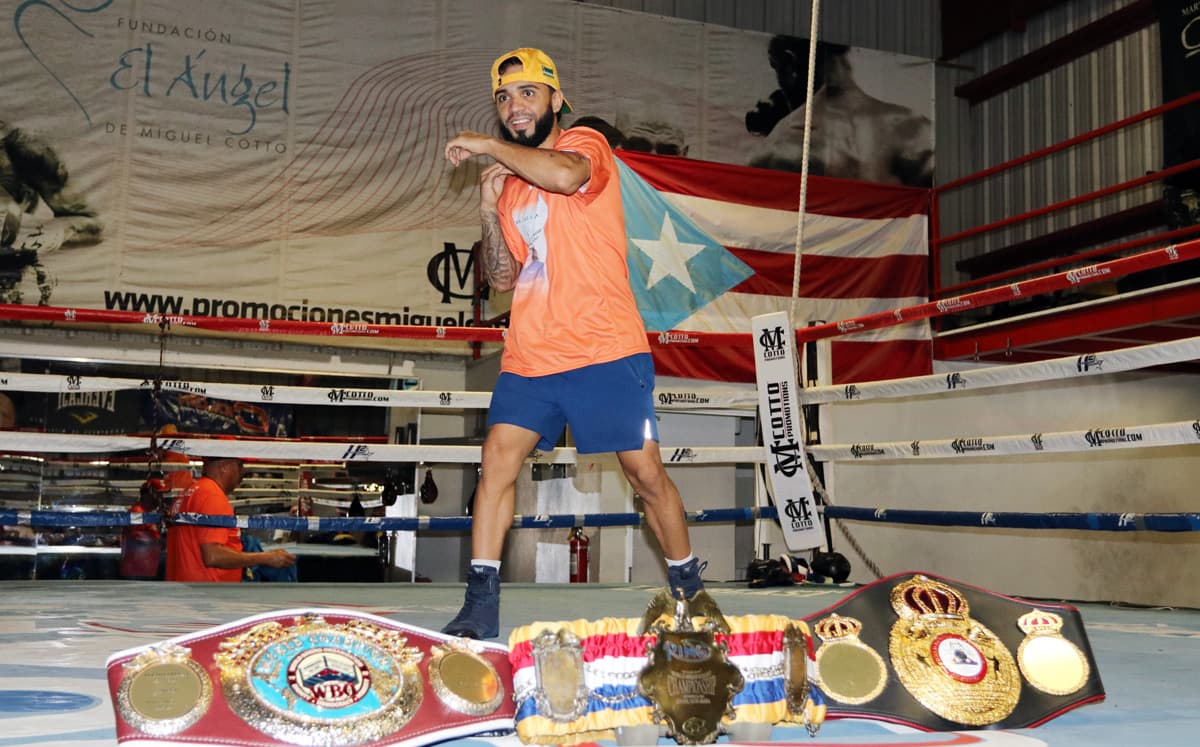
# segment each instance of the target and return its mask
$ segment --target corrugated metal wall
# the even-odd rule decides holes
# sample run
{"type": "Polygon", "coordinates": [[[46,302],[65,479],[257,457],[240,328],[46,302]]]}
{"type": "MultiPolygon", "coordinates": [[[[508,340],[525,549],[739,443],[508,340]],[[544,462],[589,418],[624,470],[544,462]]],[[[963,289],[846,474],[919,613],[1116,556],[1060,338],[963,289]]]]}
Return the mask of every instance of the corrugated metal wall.
{"type": "MultiPolygon", "coordinates": [[[[954,61],[972,69],[966,71],[940,65],[936,77],[938,183],[944,183],[1149,109],[1161,103],[1158,27],[1154,25],[990,100],[971,107],[953,94],[955,86],[995,69],[1129,4],[1133,0],[1076,0],[1031,20],[1025,32],[1010,32],[954,61]]],[[[941,203],[943,235],[1005,218],[1121,182],[1161,168],[1162,144],[1160,121],[1154,119],[946,196],[941,203]]],[[[952,267],[957,260],[1073,225],[1157,198],[1162,187],[1154,184],[1021,224],[980,239],[948,247],[942,263],[943,281],[950,284],[961,278],[952,267]]]]}
{"type": "MultiPolygon", "coordinates": [[[[828,41],[928,58],[936,57],[939,37],[938,0],[825,0],[821,5],[819,38],[828,41]]],[[[811,25],[811,3],[807,0],[577,0],[590,4],[680,18],[748,30],[808,37],[811,25]]]]}
{"type": "MultiPolygon", "coordinates": [[[[995,69],[1127,5],[1134,0],[1074,0],[1031,20],[1024,32],[1010,32],[949,63],[938,64],[935,75],[937,181],[942,184],[1161,104],[1158,29],[1153,26],[986,102],[971,107],[953,94],[956,86],[995,69]]],[[[1161,168],[1162,148],[1160,122],[1152,121],[975,186],[947,195],[942,204],[941,229],[944,236],[1079,195],[1161,168]]],[[[934,59],[940,48],[939,0],[825,0],[821,7],[820,37],[825,40],[934,59]]],[[[578,0],[593,4],[757,31],[808,36],[811,2],[800,0],[578,0]]],[[[947,247],[941,264],[943,284],[967,279],[954,270],[957,261],[1159,197],[1156,184],[947,247]]]]}

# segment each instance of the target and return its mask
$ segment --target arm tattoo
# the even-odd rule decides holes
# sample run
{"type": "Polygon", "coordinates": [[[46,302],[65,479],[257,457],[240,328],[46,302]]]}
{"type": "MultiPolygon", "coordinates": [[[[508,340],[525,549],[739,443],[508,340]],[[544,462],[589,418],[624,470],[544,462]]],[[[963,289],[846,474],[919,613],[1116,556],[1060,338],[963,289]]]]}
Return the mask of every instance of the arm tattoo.
{"type": "Polygon", "coordinates": [[[507,246],[502,233],[498,216],[493,214],[484,217],[482,223],[481,260],[484,276],[491,288],[499,292],[505,292],[514,288],[518,268],[517,263],[507,246]]]}

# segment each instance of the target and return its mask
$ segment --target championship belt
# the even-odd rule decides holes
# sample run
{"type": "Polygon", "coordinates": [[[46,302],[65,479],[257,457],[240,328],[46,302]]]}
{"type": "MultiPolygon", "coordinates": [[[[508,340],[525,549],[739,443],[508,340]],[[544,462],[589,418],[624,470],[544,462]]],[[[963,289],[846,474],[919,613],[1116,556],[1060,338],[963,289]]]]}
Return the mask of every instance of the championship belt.
{"type": "Polygon", "coordinates": [[[830,717],[868,717],[903,723],[927,730],[955,730],[964,727],[1021,728],[1035,726],[1083,704],[1105,698],[1078,610],[1066,605],[1035,604],[927,574],[900,574],[869,584],[833,606],[808,618],[821,642],[816,651],[814,681],[825,696],[830,717]]]}
{"type": "Polygon", "coordinates": [[[504,646],[451,637],[377,616],[337,609],[277,611],[112,655],[106,664],[116,719],[118,743],[145,741],[158,745],[236,745],[240,747],[275,745],[421,745],[486,732],[513,730],[509,659],[504,646]]]}
{"type": "Polygon", "coordinates": [[[808,670],[812,649],[805,623],[779,615],[724,616],[703,590],[688,602],[674,601],[665,590],[653,601],[644,617],[535,623],[515,629],[509,639],[518,737],[525,743],[566,744],[619,738],[619,731],[641,727],[660,728],[681,744],[710,743],[722,733],[736,734],[745,729],[789,722],[804,724],[815,731],[825,714],[810,698],[808,670]]]}

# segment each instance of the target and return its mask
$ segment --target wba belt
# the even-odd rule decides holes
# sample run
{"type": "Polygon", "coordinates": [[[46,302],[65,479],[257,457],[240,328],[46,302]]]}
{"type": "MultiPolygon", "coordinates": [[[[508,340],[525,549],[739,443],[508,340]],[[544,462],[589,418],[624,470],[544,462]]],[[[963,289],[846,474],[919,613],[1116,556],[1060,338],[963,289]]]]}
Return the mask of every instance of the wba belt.
{"type": "Polygon", "coordinates": [[[116,718],[118,742],[143,742],[158,745],[237,745],[241,747],[276,745],[422,745],[479,733],[513,730],[513,705],[508,650],[503,646],[459,639],[372,615],[337,609],[305,609],[269,613],[112,655],[106,665],[116,718]]]}

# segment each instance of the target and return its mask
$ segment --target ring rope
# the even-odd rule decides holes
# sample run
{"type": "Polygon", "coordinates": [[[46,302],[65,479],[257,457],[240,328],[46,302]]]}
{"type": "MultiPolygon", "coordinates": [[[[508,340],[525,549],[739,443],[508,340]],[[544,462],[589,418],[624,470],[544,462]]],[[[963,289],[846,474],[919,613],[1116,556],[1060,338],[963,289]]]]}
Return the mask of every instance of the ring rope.
{"type": "Polygon", "coordinates": [[[1143,425],[1095,428],[1083,430],[971,438],[940,439],[809,446],[808,451],[817,461],[842,461],[947,458],[1009,456],[1042,453],[1086,452],[1101,449],[1141,448],[1200,444],[1200,420],[1143,425]]]}
{"type": "MultiPolygon", "coordinates": [[[[503,342],[506,329],[482,327],[441,327],[352,323],[333,323],[165,315],[62,307],[0,304],[0,321],[44,322],[78,324],[159,324],[166,318],[173,326],[239,334],[271,334],[476,342],[503,342]]],[[[798,329],[797,340],[802,343],[934,318],[1073,287],[1111,280],[1134,273],[1200,258],[1200,238],[1050,275],[889,311],[798,329]]],[[[647,333],[650,345],[686,345],[689,350],[751,346],[750,334],[689,331],[647,333]]],[[[1174,286],[1190,284],[1184,281],[1174,286]]]]}
{"type": "MultiPolygon", "coordinates": [[[[839,385],[804,388],[799,394],[801,403],[807,405],[959,393],[965,391],[1085,377],[1179,363],[1200,359],[1200,335],[1178,340],[1019,364],[999,365],[962,372],[839,385]]],[[[490,405],[491,392],[367,389],[291,386],[272,386],[266,394],[261,385],[163,380],[161,391],[187,393],[234,401],[263,401],[267,395],[272,403],[313,405],[485,409],[490,405]]],[[[138,390],[152,390],[156,383],[145,379],[26,373],[4,373],[0,375],[0,390],[43,392],[48,393],[138,390]]],[[[727,385],[690,388],[660,387],[653,390],[657,410],[732,409],[756,409],[759,395],[754,389],[727,385]]]]}
{"type": "MultiPolygon", "coordinates": [[[[818,462],[854,461],[875,459],[950,458],[1092,451],[1098,448],[1137,448],[1200,444],[1200,419],[1153,424],[1103,427],[1080,430],[1009,435],[808,446],[808,453],[818,462]]],[[[194,456],[249,458],[259,460],[311,460],[329,462],[407,462],[479,464],[481,447],[472,445],[428,445],[306,441],[299,442],[175,438],[162,440],[161,448],[194,456]]],[[[0,450],[40,453],[97,453],[145,450],[145,439],[131,436],[21,432],[0,432],[0,450]]],[[[673,465],[764,463],[769,458],[762,446],[736,447],[695,447],[662,447],[664,464],[673,465]]],[[[581,461],[574,448],[562,447],[550,451],[532,451],[527,461],[538,464],[576,464],[581,461]]]]}
{"type": "Polygon", "coordinates": [[[1079,378],[1123,372],[1200,359],[1200,336],[1167,342],[1019,364],[1005,364],[966,371],[842,385],[807,388],[799,394],[803,404],[834,404],[847,401],[887,399],[926,395],[955,394],[973,390],[1079,378]]]}
{"type": "MultiPolygon", "coordinates": [[[[827,518],[879,523],[969,527],[997,529],[1072,530],[1114,532],[1200,532],[1200,513],[1119,513],[1111,512],[1049,513],[925,510],[827,506],[822,509],[827,518]]],[[[173,523],[259,530],[362,532],[385,531],[461,531],[470,529],[473,517],[315,517],[179,514],[173,523]]],[[[108,527],[157,523],[159,515],[122,511],[106,511],[85,513],[41,510],[21,511],[0,509],[0,524],[46,527],[108,527]]],[[[583,527],[639,527],[645,524],[644,513],[618,513],[515,515],[513,529],[535,529],[583,527]]],[[[779,518],[776,509],[770,506],[760,506],[686,512],[687,522],[696,524],[737,522],[779,518]]]]}

